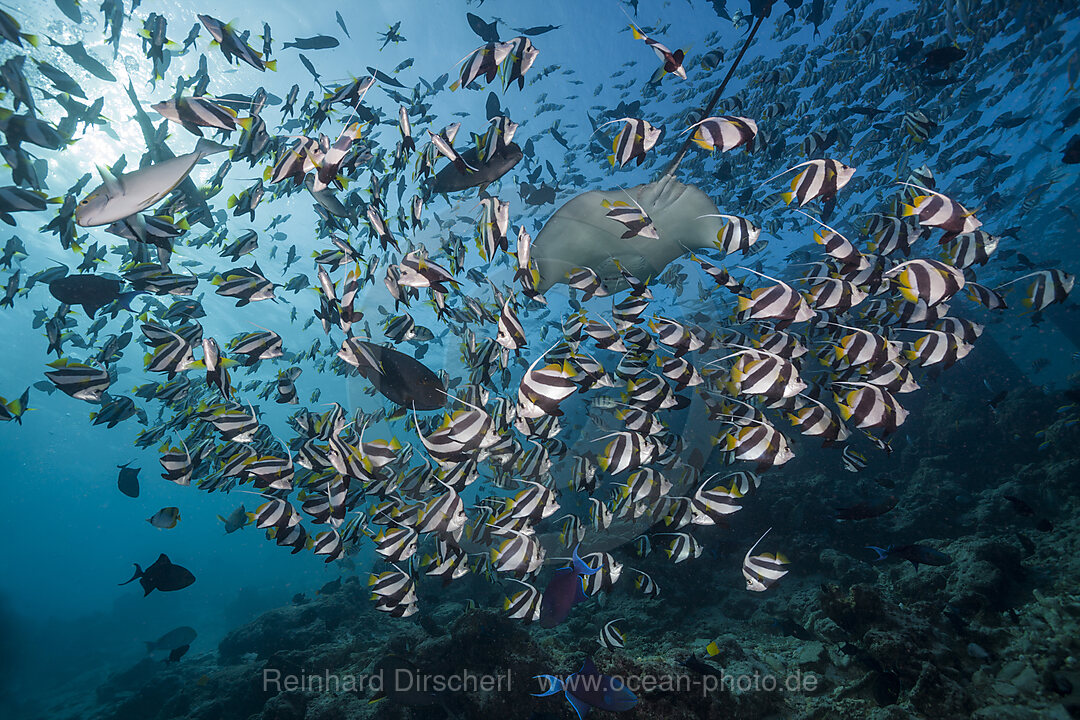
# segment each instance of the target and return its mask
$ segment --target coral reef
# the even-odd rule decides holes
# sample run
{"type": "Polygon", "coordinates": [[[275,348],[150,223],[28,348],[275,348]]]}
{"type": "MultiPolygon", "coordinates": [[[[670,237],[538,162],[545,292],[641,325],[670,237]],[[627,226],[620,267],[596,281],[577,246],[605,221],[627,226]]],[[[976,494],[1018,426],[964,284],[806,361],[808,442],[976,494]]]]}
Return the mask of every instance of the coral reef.
{"type": "Polygon", "coordinates": [[[549,631],[510,620],[491,609],[470,609],[469,597],[483,608],[498,607],[501,591],[478,578],[446,587],[431,579],[418,583],[425,612],[408,619],[392,619],[375,610],[363,579],[351,575],[296,603],[270,610],[225,635],[214,652],[190,655],[175,664],[147,658],[107,678],[88,699],[50,708],[52,717],[91,720],[258,718],[262,720],[322,720],[495,717],[560,718],[572,712],[561,696],[538,698],[536,674],[572,674],[589,655],[606,674],[656,680],[638,690],[641,701],[625,718],[869,718],[880,720],[963,718],[1080,718],[1080,594],[1075,593],[1080,541],[1073,519],[1080,515],[1073,489],[1080,480],[1080,427],[1051,409],[1060,401],[1030,388],[1013,389],[992,416],[976,403],[962,422],[955,420],[957,400],[931,400],[926,430],[950,453],[918,455],[903,449],[888,480],[865,473],[841,493],[812,458],[768,480],[772,512],[788,517],[798,571],[765,596],[743,591],[737,573],[741,545],[723,528],[700,534],[707,551],[700,558],[675,566],[660,553],[624,559],[650,574],[663,587],[659,598],[646,598],[626,580],[576,608],[565,623],[549,631]],[[499,687],[417,696],[389,693],[383,700],[373,687],[278,686],[266,678],[369,678],[388,657],[400,658],[425,676],[454,675],[501,678],[499,687]],[[896,510],[863,522],[819,521],[850,499],[887,493],[900,497],[896,510]],[[877,562],[866,546],[918,542],[948,555],[949,563],[932,567],[895,559],[877,562]],[[988,423],[987,436],[1001,439],[994,449],[960,443],[972,418],[988,423]],[[625,648],[601,648],[597,632],[615,618],[626,635],[625,648]],[[1006,496],[1024,499],[1032,513],[1019,512],[1006,496]],[[981,461],[986,452],[994,452],[995,464],[981,461]]]}

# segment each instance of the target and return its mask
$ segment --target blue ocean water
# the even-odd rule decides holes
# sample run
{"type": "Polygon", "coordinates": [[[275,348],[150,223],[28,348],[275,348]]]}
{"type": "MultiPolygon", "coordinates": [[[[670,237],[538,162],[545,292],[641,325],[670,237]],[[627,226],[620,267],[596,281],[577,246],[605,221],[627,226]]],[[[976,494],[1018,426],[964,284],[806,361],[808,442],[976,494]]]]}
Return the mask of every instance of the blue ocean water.
{"type": "MultiPolygon", "coordinates": [[[[125,716],[124,699],[166,684],[157,674],[125,684],[118,698],[93,690],[145,660],[145,644],[182,625],[199,634],[176,666],[153,659],[198,694],[208,676],[228,696],[217,655],[223,637],[268,612],[326,597],[315,592],[338,578],[357,578],[365,596],[370,572],[407,573],[418,585],[418,613],[395,619],[364,605],[371,657],[352,658],[357,669],[389,651],[393,634],[445,629],[471,599],[486,613],[523,588],[509,576],[542,590],[581,537],[581,553],[606,553],[623,569],[602,593],[570,611],[575,625],[554,632],[514,620],[547,643],[528,657],[532,674],[572,674],[614,615],[607,603],[637,615],[625,624],[626,654],[602,648],[604,672],[641,671],[704,650],[720,630],[774,637],[778,617],[810,630],[790,635],[789,656],[812,642],[833,659],[811,664],[834,688],[854,683],[843,645],[859,646],[871,623],[843,637],[818,627],[810,599],[821,585],[887,587],[887,602],[914,604],[931,593],[939,622],[951,603],[980,630],[957,632],[950,643],[990,648],[996,682],[1013,682],[1001,673],[1016,661],[1041,678],[999,702],[1057,714],[1071,710],[1054,679],[1072,672],[1067,622],[1032,661],[1002,638],[1005,609],[963,604],[1013,585],[956,578],[1010,572],[965,545],[1035,537],[1041,557],[1062,558],[1074,538],[1080,336],[1075,300],[1080,17],[1071,2],[231,2],[227,8],[177,2],[41,0],[1,6],[9,30],[0,49],[10,175],[2,184],[40,193],[44,211],[9,206],[0,282],[12,302],[4,308],[0,392],[14,417],[0,426],[6,488],[6,549],[0,575],[0,693],[12,711],[30,717],[125,716]],[[250,161],[236,155],[219,189],[207,189],[228,155],[208,156],[189,174],[213,214],[207,225],[195,222],[173,242],[168,269],[198,281],[190,295],[143,292],[91,316],[75,303],[63,313],[41,271],[58,265],[123,280],[132,291],[133,251],[161,263],[156,246],[71,223],[70,209],[103,182],[97,167],[126,161],[125,173],[160,163],[160,146],[179,156],[195,149],[198,137],[150,107],[175,96],[189,97],[201,72],[206,95],[249,116],[237,98],[264,89],[266,148],[250,161]],[[229,339],[270,329],[281,336],[285,356],[230,368],[236,411],[253,411],[259,455],[281,455],[287,445],[295,462],[305,436],[399,443],[382,479],[298,465],[286,494],[308,535],[337,532],[346,552],[329,563],[301,542],[296,554],[267,537],[266,527],[226,533],[221,519],[242,504],[249,513],[270,497],[247,478],[222,476],[217,470],[246,443],[230,443],[195,413],[223,400],[200,366],[179,371],[192,384],[188,396],[165,403],[151,386],[168,381],[145,366],[147,322],[173,329],[195,321],[229,358],[229,339]],[[448,413],[483,406],[492,434],[441,460],[420,442],[443,421],[440,411],[418,415],[334,359],[347,336],[391,345],[444,377],[448,413]],[[821,407],[833,417],[878,357],[854,376],[834,350],[848,330],[895,342],[921,389],[877,401],[846,419],[852,435],[823,447],[787,414],[821,407]],[[361,123],[340,187],[330,187],[354,216],[328,222],[302,185],[269,182],[269,172],[304,136],[334,144],[353,121],[361,123]],[[460,122],[453,148],[463,154],[502,116],[525,156],[506,174],[480,189],[437,193],[429,176],[453,165],[431,148],[431,134],[460,122]],[[559,402],[538,402],[536,421],[557,415],[560,433],[526,425],[520,387],[568,335],[578,362],[601,363],[610,380],[559,402]],[[707,150],[694,143],[673,173],[728,218],[647,199],[635,186],[658,181],[705,115],[751,120],[755,131],[739,148],[707,150]],[[736,298],[770,286],[810,299],[810,285],[828,276],[870,295],[846,313],[748,315],[736,298]],[[982,223],[959,233],[991,256],[964,264],[927,214],[902,217],[917,194],[982,223]],[[345,240],[356,255],[323,266],[343,302],[348,271],[362,279],[349,332],[338,314],[325,326],[316,256],[345,240]],[[409,307],[398,305],[384,281],[388,267],[427,258],[455,277],[443,295],[422,285],[409,307]],[[106,403],[71,398],[44,375],[59,356],[111,375],[106,403]],[[647,228],[621,239],[622,226],[594,199],[588,220],[544,229],[566,202],[602,189],[647,228]],[[385,527],[416,528],[416,513],[436,525],[421,532],[420,550],[396,569],[378,557],[372,537],[385,527]],[[771,526],[758,552],[783,553],[791,562],[765,601],[745,590],[751,546],[771,526]],[[118,585],[163,553],[197,580],[177,592],[118,585]],[[276,70],[228,60],[198,14],[229,22],[229,38],[268,48],[276,70]],[[456,537],[472,571],[448,586],[424,575],[437,538],[456,537]],[[237,307],[214,277],[256,264],[275,297],[237,307]],[[949,554],[951,569],[877,564],[867,547],[925,545],[949,554]],[[326,495],[326,481],[349,476],[348,520],[339,526],[301,511],[304,500],[326,495]],[[162,443],[205,452],[188,486],[162,479],[162,443]],[[786,205],[778,193],[802,192],[829,160],[857,169],[832,199],[815,191],[786,205]],[[877,270],[861,277],[813,236],[824,224],[850,239],[877,270]],[[735,366],[747,352],[774,391],[799,378],[806,389],[778,397],[739,386],[735,366]],[[718,521],[693,515],[695,491],[725,479],[723,499],[740,508],[718,521]],[[621,324],[612,305],[634,296],[611,258],[649,285],[646,310],[621,324]],[[509,202],[508,247],[483,249],[490,197],[509,202]],[[871,220],[889,216],[910,229],[914,251],[886,252],[871,220]],[[899,506],[858,524],[835,520],[835,508],[899,495],[899,506]],[[508,70],[517,58],[493,39],[528,38],[538,53],[519,86],[508,70]],[[612,286],[589,300],[565,284],[566,270],[588,266],[612,286]],[[793,366],[779,351],[755,355],[772,332],[789,332],[810,351],[793,366]],[[621,138],[636,153],[642,119],[663,135],[642,149],[643,163],[611,164],[621,138]],[[631,370],[615,371],[636,354],[672,401],[655,405],[631,370]],[[543,549],[536,566],[497,566],[504,541],[543,549]],[[608,349],[601,340],[602,324],[628,340],[631,327],[655,342],[645,351],[608,349]],[[659,373],[663,361],[681,357],[706,378],[688,388],[659,373]],[[505,51],[509,60],[458,90],[463,64],[505,51]],[[125,396],[144,414],[101,425],[89,415],[125,396]],[[923,257],[948,263],[946,269],[882,281],[892,267],[923,257]],[[973,347],[950,368],[919,355],[935,342],[973,347]],[[290,420],[332,413],[336,402],[346,422],[322,436],[290,420]],[[390,341],[385,324],[405,311],[429,333],[390,341]],[[376,76],[360,101],[317,107],[338,88],[376,76]],[[252,217],[234,212],[231,199],[262,180],[265,194],[252,217]],[[742,435],[769,429],[765,458],[738,459],[742,435]],[[968,297],[972,286],[1001,289],[1009,308],[992,311],[968,297]],[[532,237],[535,280],[517,278],[521,230],[532,237]],[[466,541],[431,502],[461,499],[466,541]],[[297,405],[275,402],[281,372],[296,366],[297,405]],[[524,521],[501,503],[534,501],[538,488],[556,493],[524,521]],[[933,323],[952,316],[980,324],[965,342],[933,323]],[[718,247],[743,217],[761,231],[751,242],[718,247]],[[259,246],[233,261],[221,248],[253,229],[259,246]],[[116,80],[103,79],[61,47],[78,43],[116,80]],[[139,469],[136,499],[117,490],[119,465],[139,469]],[[441,481],[469,459],[479,476],[451,490],[441,481]],[[696,259],[724,268],[746,286],[721,288],[696,259]],[[508,296],[524,333],[516,349],[505,338],[508,296]],[[55,148],[40,145],[25,126],[34,122],[61,133],[55,148]],[[398,107],[407,107],[416,151],[401,146],[398,107]],[[111,336],[133,338],[109,364],[98,355],[111,336]],[[163,508],[180,508],[175,527],[161,529],[146,520],[163,508]],[[368,212],[375,207],[399,246],[381,243],[368,212]],[[864,415],[901,402],[897,428],[864,415]],[[43,72],[42,61],[69,74],[84,98],[43,72]],[[729,492],[740,469],[760,474],[761,484],[729,492]],[[334,48],[283,46],[296,38],[333,37],[334,48]],[[61,352],[49,352],[48,319],[59,317],[61,352]],[[594,323],[586,336],[566,332],[579,312],[594,323]],[[675,248],[671,264],[650,264],[664,242],[675,248]],[[297,85],[294,122],[283,116],[283,101],[297,85]],[[424,198],[421,227],[411,227],[413,196],[424,198]],[[579,458],[597,474],[590,489],[578,477],[579,458]],[[664,327],[681,333],[691,350],[664,341],[664,327]],[[611,528],[595,526],[598,506],[617,517],[611,528]],[[129,92],[158,135],[147,139],[129,92]],[[202,312],[179,312],[174,301],[197,300],[202,312]],[[653,547],[648,560],[635,554],[641,536],[653,547]],[[155,32],[171,41],[156,62],[155,32]],[[504,536],[478,540],[490,521],[504,536]],[[641,590],[655,580],[660,598],[643,598],[641,590]],[[509,444],[507,455],[491,454],[496,437],[509,444]],[[936,282],[948,296],[926,302],[936,282]]],[[[1077,576],[1070,562],[1046,579],[1047,567],[1028,567],[1028,578],[1008,606],[1022,609],[1032,594],[1066,597],[1077,576]]],[[[934,717],[922,675],[881,665],[900,678],[900,704],[915,717],[934,717]]],[[[954,683],[963,702],[936,718],[994,706],[977,691],[976,668],[954,683]]],[[[684,716],[644,692],[632,713],[684,716]]],[[[244,146],[250,131],[202,132],[230,147],[244,146]]],[[[743,708],[747,716],[794,713],[793,705],[743,708]]],[[[419,663],[425,655],[415,637],[396,651],[419,663]]],[[[270,717],[273,693],[241,711],[270,717]]],[[[808,703],[839,712],[841,697],[808,703]]],[[[138,208],[148,218],[170,200],[138,208]]],[[[189,343],[192,359],[203,359],[201,342],[189,343]]]]}

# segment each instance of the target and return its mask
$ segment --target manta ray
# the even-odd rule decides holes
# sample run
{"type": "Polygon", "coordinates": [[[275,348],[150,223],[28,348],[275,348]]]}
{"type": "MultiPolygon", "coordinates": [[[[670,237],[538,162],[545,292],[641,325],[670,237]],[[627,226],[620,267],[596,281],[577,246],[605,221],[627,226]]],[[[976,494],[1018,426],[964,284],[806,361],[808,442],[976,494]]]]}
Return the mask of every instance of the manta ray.
{"type": "MultiPolygon", "coordinates": [[[[629,286],[615,262],[641,280],[657,277],[667,264],[689,252],[714,247],[719,233],[727,222],[720,216],[720,211],[710,197],[698,187],[678,182],[675,173],[691,142],[688,137],[675,158],[657,181],[625,189],[587,191],[569,200],[550,217],[534,241],[531,254],[539,272],[538,291],[544,293],[556,284],[565,281],[569,272],[576,268],[588,268],[595,272],[609,292],[617,292],[629,286]],[[638,236],[622,239],[626,227],[608,216],[604,201],[636,204],[651,220],[659,237],[655,239],[638,236]]],[[[703,117],[709,116],[765,18],[759,16],[741,51],[703,113],[703,117]]]]}
{"type": "Polygon", "coordinates": [[[615,262],[641,280],[657,277],[667,264],[688,252],[713,247],[727,220],[719,217],[701,217],[721,213],[707,194],[695,186],[681,183],[671,174],[664,174],[658,181],[626,189],[588,191],[569,200],[548,220],[534,242],[532,256],[539,272],[538,292],[544,293],[555,284],[566,280],[567,273],[576,268],[586,267],[594,271],[609,291],[614,292],[629,287],[615,262]],[[627,202],[629,198],[649,216],[659,235],[658,239],[638,237],[622,238],[625,226],[606,216],[605,202],[627,202]]]}

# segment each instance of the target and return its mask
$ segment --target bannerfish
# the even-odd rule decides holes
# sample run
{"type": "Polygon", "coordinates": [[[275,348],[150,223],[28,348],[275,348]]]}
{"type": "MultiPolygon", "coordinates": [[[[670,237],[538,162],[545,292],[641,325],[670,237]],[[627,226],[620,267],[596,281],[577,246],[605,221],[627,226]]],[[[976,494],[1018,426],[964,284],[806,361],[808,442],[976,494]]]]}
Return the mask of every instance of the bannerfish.
{"type": "Polygon", "coordinates": [[[99,170],[103,183],[84,198],[76,207],[75,220],[78,225],[84,227],[107,225],[135,214],[155,204],[166,196],[189,175],[197,162],[209,156],[230,150],[225,146],[204,138],[199,140],[193,152],[116,176],[102,166],[99,170]]]}
{"type": "Polygon", "coordinates": [[[172,563],[165,554],[161,554],[157,560],[144,571],[139,564],[135,563],[135,572],[132,578],[118,585],[123,586],[138,579],[144,591],[144,597],[154,590],[169,592],[181,590],[191,585],[195,580],[194,575],[184,567],[172,563]]]}

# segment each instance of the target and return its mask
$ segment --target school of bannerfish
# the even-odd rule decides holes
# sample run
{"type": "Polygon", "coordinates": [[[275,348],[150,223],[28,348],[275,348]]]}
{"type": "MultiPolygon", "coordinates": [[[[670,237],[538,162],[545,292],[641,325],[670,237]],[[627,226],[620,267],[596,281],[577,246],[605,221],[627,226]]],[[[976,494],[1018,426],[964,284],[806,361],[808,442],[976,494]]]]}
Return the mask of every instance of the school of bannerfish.
{"type": "MultiPolygon", "coordinates": [[[[626,563],[658,546],[677,564],[702,554],[694,529],[722,523],[764,491],[761,474],[792,459],[794,432],[837,448],[838,466],[857,472],[866,462],[855,441],[890,452],[889,438],[909,418],[901,397],[918,389],[921,374],[952,365],[970,352],[984,328],[962,314],[1022,307],[1033,314],[1067,298],[1075,278],[1063,269],[1028,264],[1025,272],[993,280],[986,264],[1017,228],[995,235],[982,225],[1028,214],[1057,177],[1037,187],[1012,176],[986,132],[1021,127],[1024,117],[985,118],[983,109],[1010,92],[1026,92],[1034,109],[1051,101],[1020,59],[1039,56],[1074,82],[1079,62],[1053,25],[1011,33],[958,72],[958,63],[1006,30],[1002,2],[957,1],[889,15],[853,11],[814,46],[783,42],[809,22],[826,22],[824,2],[756,0],[732,15],[716,0],[701,10],[723,24],[697,59],[656,40],[679,29],[629,24],[624,73],[644,65],[643,83],[628,82],[619,107],[599,109],[584,140],[558,122],[528,139],[501,109],[500,93],[517,92],[559,68],[534,69],[543,51],[530,39],[560,28],[535,26],[503,41],[496,22],[467,17],[484,44],[467,54],[456,81],[419,79],[412,89],[376,68],[352,82],[326,88],[311,61],[299,56],[317,85],[298,106],[299,84],[286,92],[277,133],[267,116],[268,91],[214,96],[207,58],[218,52],[250,74],[274,68],[275,43],[264,26],[261,52],[249,45],[250,34],[201,14],[181,47],[167,38],[165,18],[149,12],[139,33],[156,82],[165,78],[172,58],[204,48],[195,75],[178,78],[173,97],[148,106],[127,86],[148,151],[137,169],[116,164],[52,197],[36,155],[79,151],[78,134],[106,122],[58,57],[105,81],[118,82],[81,44],[43,43],[20,27],[33,21],[0,12],[0,38],[15,53],[0,69],[5,105],[0,120],[12,185],[0,188],[0,219],[17,226],[17,214],[60,205],[44,228],[75,268],[58,263],[35,272],[18,236],[5,245],[2,307],[49,292],[60,306],[34,315],[56,357],[35,387],[95,406],[89,419],[112,427],[134,417],[143,425],[134,444],[159,450],[164,480],[210,492],[247,492],[245,503],[222,519],[230,533],[251,524],[294,553],[309,550],[332,564],[371,546],[381,559],[369,579],[376,608],[403,618],[420,610],[419,576],[452,581],[471,573],[504,586],[509,616],[552,628],[584,597],[612,589],[626,563]],[[681,242],[683,257],[645,277],[614,255],[609,268],[579,266],[564,252],[565,274],[541,279],[533,258],[545,250],[513,215],[531,219],[565,187],[620,182],[588,171],[651,163],[681,142],[694,145],[666,167],[661,184],[680,172],[727,208],[681,221],[718,228],[705,247],[688,248],[630,191],[582,209],[596,218],[595,242],[619,239],[644,263],[656,242],[681,242]],[[316,204],[315,284],[301,273],[280,284],[247,256],[261,246],[256,230],[235,234],[215,197],[230,171],[245,161],[264,175],[226,202],[233,218],[262,216],[278,199],[307,190],[316,204]],[[221,341],[203,334],[201,303],[191,297],[206,282],[239,307],[279,297],[277,289],[313,294],[325,340],[288,350],[284,332],[261,328],[221,341]],[[289,418],[289,438],[265,424],[255,399],[298,405],[301,370],[359,377],[387,401],[374,409],[299,409],[289,418]],[[443,93],[494,85],[468,151],[456,142],[461,123],[437,127],[431,111],[443,93]],[[706,451],[667,428],[694,403],[723,428],[713,438],[724,464],[751,464],[705,476],[706,451]],[[762,235],[812,237],[821,252],[812,262],[765,273],[762,235]],[[430,206],[478,186],[475,254],[453,229],[463,218],[427,220],[430,206]],[[607,426],[595,453],[566,445],[582,432],[559,408],[582,393],[607,426]],[[164,378],[122,394],[115,374],[137,332],[146,348],[145,370],[164,378]],[[684,105],[713,92],[727,60],[727,76],[750,81],[738,92],[665,119],[649,113],[668,94],[684,105]],[[678,318],[678,301],[647,317],[658,285],[680,297],[698,270],[697,314],[678,318]],[[174,267],[173,251],[189,258],[208,247],[237,266],[198,272],[174,267]],[[778,54],[739,64],[761,26],[772,23],[778,54]],[[524,211],[493,194],[518,163],[530,169],[519,188],[524,211]],[[422,362],[429,346],[454,351],[446,338],[460,339],[460,356],[433,370],[422,362]],[[556,283],[567,284],[571,311],[553,319],[545,296],[556,283]],[[568,151],[562,173],[536,147],[543,133],[568,151]],[[229,153],[205,189],[188,176],[199,163],[229,153]],[[410,312],[422,306],[448,334],[421,327],[410,312]],[[398,104],[394,119],[373,100],[374,87],[398,104]],[[573,556],[540,590],[544,565],[573,556]],[[943,21],[953,42],[931,43],[943,21]],[[381,125],[397,125],[394,138],[380,137],[381,125]],[[372,438],[378,424],[391,439],[372,438]]],[[[775,536],[757,527],[741,564],[748,591],[766,592],[793,567],[775,536]]],[[[146,592],[186,588],[190,573],[163,556],[146,572],[135,566],[146,592]]],[[[122,0],[105,0],[109,43],[120,43],[125,13],[122,0]]],[[[31,402],[29,390],[0,404],[0,419],[21,422],[31,402]]],[[[334,48],[338,40],[322,35],[284,46],[311,50],[334,48]]],[[[657,580],[629,567],[637,591],[659,595],[657,580]]],[[[181,510],[171,506],[149,519],[157,528],[175,527],[181,510]]],[[[623,634],[610,622],[600,632],[604,646],[622,647],[623,634]]],[[[126,466],[119,475],[122,492],[138,494],[137,479],[126,466]]],[[[280,277],[307,251],[292,243],[280,277]]],[[[383,43],[406,41],[395,25],[383,43]]],[[[79,4],[56,1],[71,18],[79,4]]]]}

